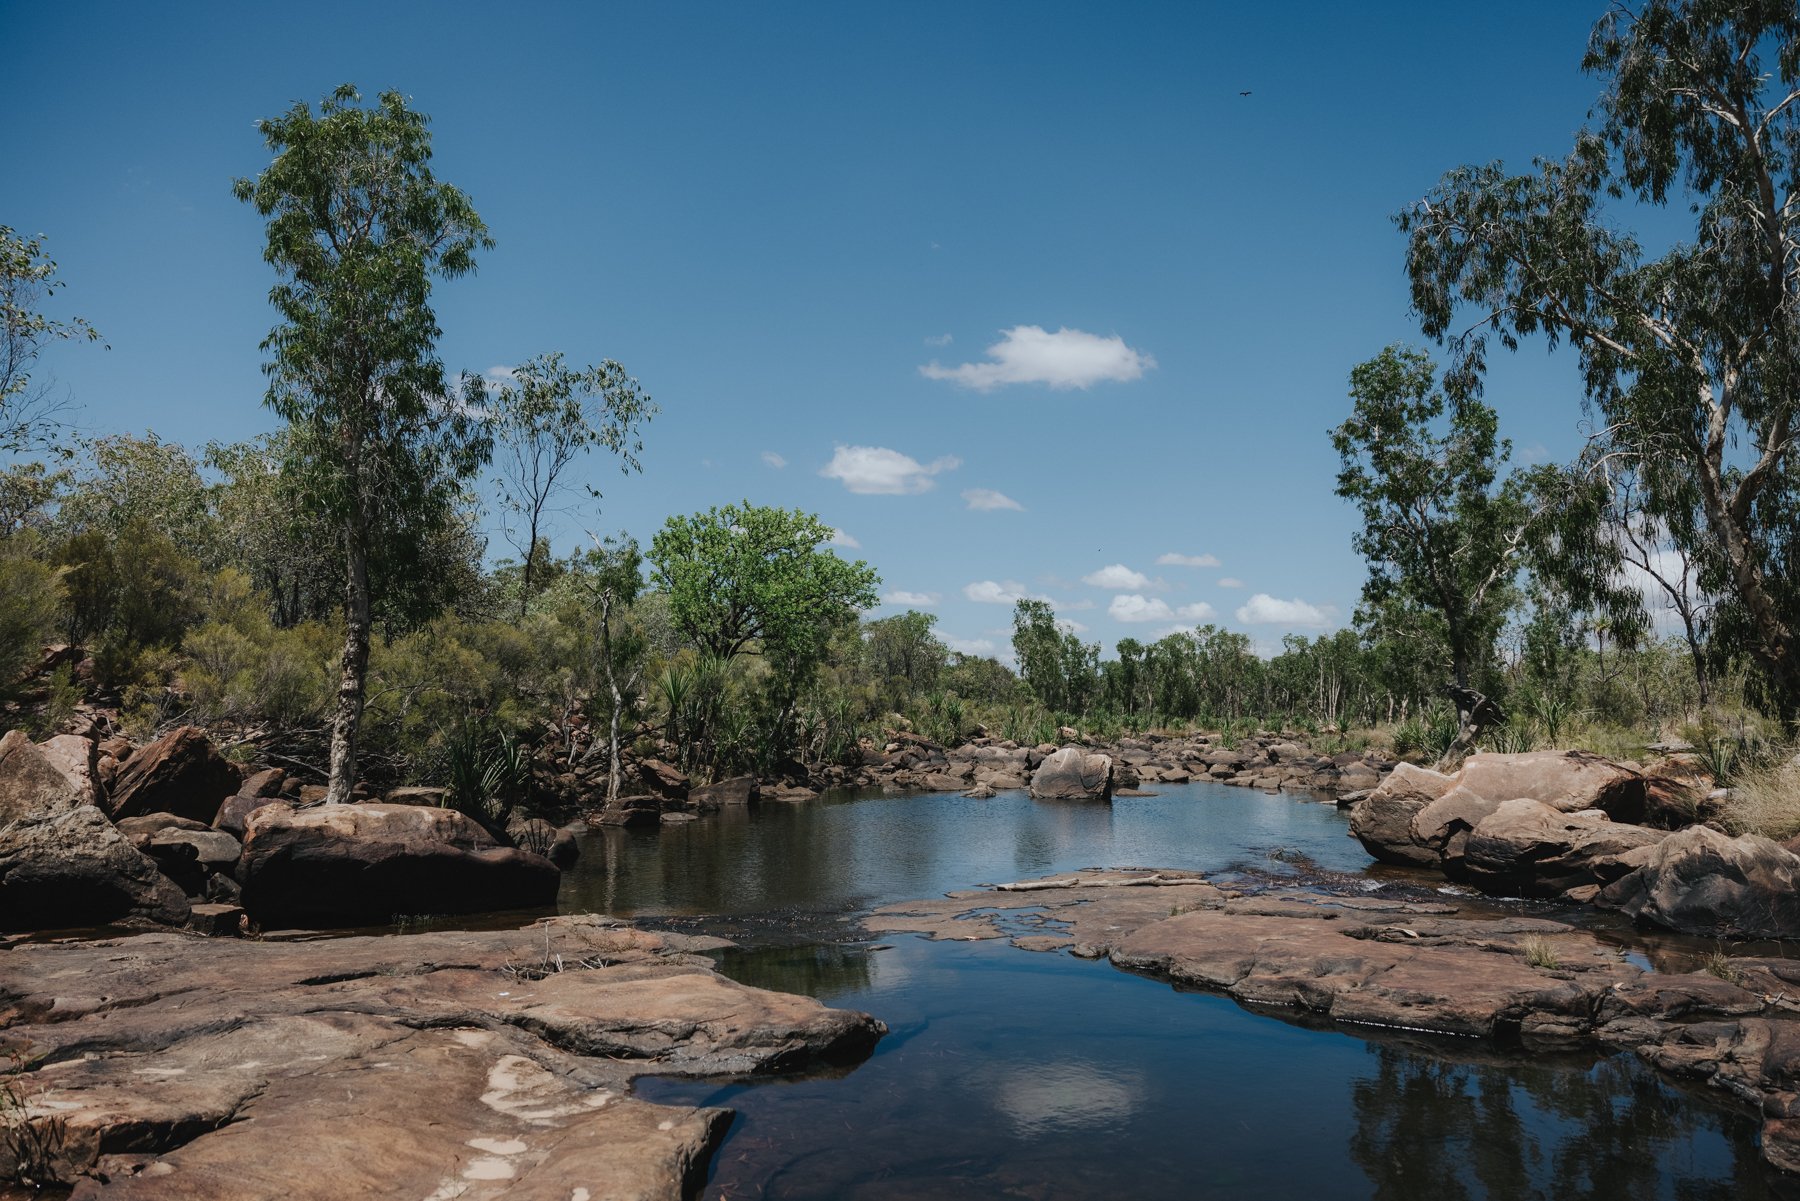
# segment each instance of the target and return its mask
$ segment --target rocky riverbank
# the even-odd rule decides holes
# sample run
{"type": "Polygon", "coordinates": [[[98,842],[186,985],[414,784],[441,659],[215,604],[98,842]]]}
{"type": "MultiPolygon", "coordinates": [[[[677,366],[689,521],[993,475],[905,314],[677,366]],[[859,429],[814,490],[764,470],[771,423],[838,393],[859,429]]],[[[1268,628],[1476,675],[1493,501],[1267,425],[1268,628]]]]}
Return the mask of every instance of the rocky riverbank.
{"type": "MultiPolygon", "coordinates": [[[[1156,785],[1206,780],[1229,785],[1340,797],[1374,789],[1394,766],[1394,759],[1374,750],[1323,753],[1290,736],[1269,733],[1230,739],[1204,734],[1178,736],[1150,734],[1108,742],[1084,737],[1065,727],[1059,744],[1026,745],[981,735],[951,747],[909,732],[895,732],[884,745],[863,747],[858,764],[812,766],[790,763],[763,778],[740,777],[700,788],[664,759],[633,760],[630,791],[614,806],[591,809],[589,819],[593,824],[634,825],[687,822],[728,805],[812,800],[831,788],[877,788],[896,791],[957,792],[984,799],[1004,790],[1028,789],[1041,799],[1104,800],[1154,789],[1156,785]]],[[[582,797],[580,778],[571,774],[561,786],[569,796],[582,797]]]]}
{"type": "Polygon", "coordinates": [[[726,946],[721,940],[652,933],[604,918],[564,916],[516,930],[299,940],[209,940],[171,933],[86,942],[16,943],[0,951],[0,1051],[11,1058],[0,1122],[0,1177],[73,1188],[73,1197],[229,1201],[276,1197],[338,1201],[353,1197],[672,1200],[692,1193],[730,1119],[729,1110],[651,1105],[626,1095],[632,1078],[644,1075],[738,1076],[802,1071],[864,1059],[886,1028],[869,1015],[829,1009],[810,999],[741,986],[715,973],[703,952],[726,946]]]}
{"type": "Polygon", "coordinates": [[[1106,959],[1119,968],[1230,996],[1242,1004],[1339,1024],[1481,1038],[1524,1048],[1587,1046],[1633,1053],[1672,1077],[1709,1086],[1761,1115],[1763,1157],[1782,1171],[1800,1172],[1800,967],[1787,959],[1731,958],[1711,972],[1647,972],[1593,933],[1568,924],[1414,892],[1408,896],[1338,895],[1317,888],[1276,886],[1249,891],[1215,885],[1199,872],[1128,869],[1066,874],[882,907],[865,922],[870,934],[919,933],[935,939],[1007,939],[1020,949],[1106,959]]]}

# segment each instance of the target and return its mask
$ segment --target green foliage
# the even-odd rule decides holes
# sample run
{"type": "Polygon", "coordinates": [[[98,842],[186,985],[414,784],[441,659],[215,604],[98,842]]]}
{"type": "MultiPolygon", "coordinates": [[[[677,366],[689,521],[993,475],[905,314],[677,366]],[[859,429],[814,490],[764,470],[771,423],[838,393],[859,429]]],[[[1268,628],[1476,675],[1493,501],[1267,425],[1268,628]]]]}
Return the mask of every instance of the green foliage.
{"type": "Polygon", "coordinates": [[[1531,516],[1519,477],[1497,482],[1511,445],[1498,437],[1496,412],[1470,395],[1448,396],[1438,386],[1435,366],[1425,354],[1394,346],[1351,371],[1352,416],[1331,434],[1342,463],[1336,492],[1356,504],[1364,522],[1353,543],[1370,565],[1362,600],[1373,609],[1393,604],[1430,611],[1441,619],[1449,661],[1441,666],[1458,686],[1481,688],[1492,668],[1495,640],[1506,618],[1522,534],[1531,516]]]}
{"type": "Polygon", "coordinates": [[[396,92],[384,92],[370,109],[349,84],[324,99],[316,115],[304,102],[258,125],[274,159],[256,180],[237,179],[233,191],[267,220],[264,257],[279,277],[269,296],[282,321],[263,342],[269,385],[264,402],[290,425],[287,464],[307,510],[343,532],[346,632],[339,699],[333,718],[330,797],[345,800],[354,776],[368,662],[372,595],[383,580],[428,577],[444,565],[433,542],[455,525],[462,484],[486,462],[492,446],[487,429],[476,417],[480,386],[458,404],[434,347],[440,332],[429,301],[432,281],[472,272],[475,252],[493,243],[465,194],[433,177],[427,121],[396,92]]]}
{"type": "Polygon", "coordinates": [[[445,739],[441,768],[446,793],[445,804],[487,825],[503,825],[509,811],[529,798],[531,785],[530,756],[517,738],[488,723],[472,719],[455,728],[445,739]]]}
{"type": "Polygon", "coordinates": [[[0,697],[8,694],[24,673],[38,662],[43,646],[52,640],[58,626],[63,597],[58,570],[29,556],[26,539],[0,540],[0,697]]]}
{"type": "Polygon", "coordinates": [[[867,670],[878,690],[878,703],[887,710],[900,710],[907,699],[937,689],[946,669],[948,650],[933,632],[936,616],[910,610],[899,615],[863,622],[862,637],[867,670]]]}
{"type": "Polygon", "coordinates": [[[493,433],[499,474],[496,480],[504,534],[521,556],[518,604],[521,615],[534,594],[540,567],[549,553],[542,535],[552,503],[568,489],[567,470],[583,454],[597,447],[618,456],[623,471],[640,471],[641,427],[659,411],[635,380],[614,360],[577,370],[566,367],[560,352],[529,359],[488,391],[483,403],[493,433]]]}
{"type": "Polygon", "coordinates": [[[1022,679],[1042,704],[1049,709],[1084,714],[1100,698],[1099,645],[1085,643],[1059,623],[1049,603],[1024,597],[1015,604],[1012,643],[1022,679]]]}
{"type": "Polygon", "coordinates": [[[329,710],[333,685],[331,632],[319,622],[307,622],[284,628],[274,625],[266,599],[254,592],[246,574],[228,567],[211,580],[204,608],[208,618],[188,631],[181,644],[186,659],[181,678],[196,718],[204,722],[271,723],[277,727],[318,726],[329,710]]]}
{"type": "Polygon", "coordinates": [[[811,514],[743,503],[688,516],[671,516],[654,538],[650,555],[655,582],[668,592],[673,623],[691,642],[720,659],[730,659],[755,644],[767,658],[814,659],[834,629],[876,603],[877,574],[862,561],[846,562],[825,548],[836,531],[811,514]]]}
{"type": "Polygon", "coordinates": [[[57,264],[44,256],[41,237],[23,238],[11,227],[0,225],[0,454],[13,455],[35,446],[60,454],[49,438],[63,403],[47,384],[34,384],[31,374],[38,356],[47,344],[66,340],[99,341],[100,334],[84,320],[54,321],[40,312],[45,301],[64,285],[56,276],[57,264]]]}
{"type": "Polygon", "coordinates": [[[1800,712],[1800,483],[1796,475],[1795,380],[1800,377],[1800,208],[1784,201],[1800,188],[1800,14],[1791,3],[1719,4],[1690,0],[1648,0],[1606,12],[1591,36],[1583,66],[1602,80],[1598,128],[1582,128],[1566,158],[1536,160],[1528,173],[1509,173],[1501,163],[1456,168],[1397,219],[1408,240],[1406,263],[1424,333],[1450,344],[1456,392],[1472,395],[1485,373],[1491,341],[1511,350],[1533,334],[1575,350],[1598,431],[1574,474],[1610,487],[1627,481],[1652,527],[1697,568],[1700,589],[1719,598],[1716,635],[1748,650],[1766,680],[1774,706],[1791,722],[1800,712]],[[1659,209],[1678,197],[1693,215],[1689,232],[1640,242],[1622,227],[1612,201],[1659,209]]]}

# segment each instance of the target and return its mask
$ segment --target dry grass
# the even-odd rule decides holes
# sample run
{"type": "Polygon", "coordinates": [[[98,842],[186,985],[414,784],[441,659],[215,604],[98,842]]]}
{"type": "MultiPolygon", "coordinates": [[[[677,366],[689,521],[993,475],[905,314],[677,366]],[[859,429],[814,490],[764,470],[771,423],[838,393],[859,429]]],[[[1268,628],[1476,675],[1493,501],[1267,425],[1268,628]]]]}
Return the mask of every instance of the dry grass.
{"type": "Polygon", "coordinates": [[[1524,956],[1528,964],[1537,968],[1553,970],[1559,966],[1559,957],[1555,946],[1549,939],[1535,935],[1526,937],[1521,944],[1524,956]]]}
{"type": "Polygon", "coordinates": [[[1740,986],[1744,981],[1743,973],[1736,967],[1731,958],[1722,948],[1709,953],[1703,961],[1702,970],[1725,982],[1740,986]]]}
{"type": "Polygon", "coordinates": [[[1721,821],[1732,834],[1757,833],[1782,843],[1800,834],[1800,758],[1784,758],[1772,764],[1747,770],[1734,781],[1720,815],[1721,821]]]}

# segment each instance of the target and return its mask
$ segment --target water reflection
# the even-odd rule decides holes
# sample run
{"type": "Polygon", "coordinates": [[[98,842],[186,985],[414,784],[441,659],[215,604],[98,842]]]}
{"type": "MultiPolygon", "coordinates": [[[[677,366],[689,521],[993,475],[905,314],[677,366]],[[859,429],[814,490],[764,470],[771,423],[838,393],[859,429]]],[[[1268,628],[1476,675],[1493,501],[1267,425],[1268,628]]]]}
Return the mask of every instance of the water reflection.
{"type": "Polygon", "coordinates": [[[1387,1201],[1530,1198],[1758,1199],[1783,1195],[1756,1152],[1754,1118],[1670,1087],[1630,1056],[1522,1059],[1478,1042],[1328,1031],[1059,955],[1031,955],[997,944],[933,944],[907,938],[875,956],[876,970],[849,993],[824,999],[871,1009],[896,1029],[871,1060],[842,1078],[717,1086],[693,1081],[644,1081],[639,1090],[656,1101],[729,1105],[741,1113],[704,1195],[719,1199],[1062,1198],[1377,1198],[1387,1201]]]}
{"type": "Polygon", "coordinates": [[[1042,1063],[1013,1064],[995,1069],[987,1087],[992,1091],[995,1106],[1017,1136],[1028,1139],[1061,1133],[1101,1134],[1107,1127],[1123,1124],[1138,1108],[1147,1088],[1140,1072],[1111,1069],[1084,1059],[1069,1059],[1042,1063]]]}
{"type": "Polygon", "coordinates": [[[1112,804],[1036,804],[1017,791],[979,802],[951,794],[924,795],[842,794],[804,805],[769,804],[656,830],[600,829],[584,835],[581,860],[565,877],[560,903],[563,911],[599,911],[625,916],[838,912],[990,882],[1088,866],[1137,864],[1217,870],[1242,861],[1263,865],[1269,848],[1298,850],[1331,871],[1359,872],[1369,863],[1336,808],[1210,784],[1170,785],[1159,797],[1121,799],[1112,804]]]}

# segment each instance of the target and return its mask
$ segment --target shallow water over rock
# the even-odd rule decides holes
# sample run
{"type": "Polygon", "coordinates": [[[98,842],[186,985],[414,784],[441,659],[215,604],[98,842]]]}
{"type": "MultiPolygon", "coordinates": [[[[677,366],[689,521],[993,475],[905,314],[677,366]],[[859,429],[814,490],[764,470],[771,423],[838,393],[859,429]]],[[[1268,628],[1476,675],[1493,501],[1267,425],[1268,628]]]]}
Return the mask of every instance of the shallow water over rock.
{"type": "Polygon", "coordinates": [[[1060,954],[1025,954],[1000,942],[927,942],[902,934],[881,945],[855,941],[849,917],[879,904],[1082,867],[1147,865],[1204,869],[1212,879],[1325,878],[1341,889],[1419,890],[1420,879],[1371,865],[1334,806],[1199,783],[1106,805],[1035,803],[1016,793],[981,802],[950,795],[849,794],[644,833],[610,830],[589,836],[560,904],[729,934],[746,945],[721,965],[734,978],[873,1012],[894,1030],[870,1061],[843,1076],[745,1085],[656,1079],[638,1087],[652,1101],[730,1105],[740,1115],[714,1166],[708,1197],[858,1198],[1369,1197],[1413,1199],[1542,1197],[1753,1198],[1790,1195],[1787,1184],[1758,1159],[1754,1118],[1666,1082],[1631,1056],[1523,1054],[1473,1040],[1320,1029],[1285,1011],[1256,1011],[1060,954]]]}

